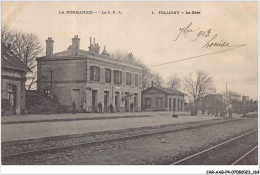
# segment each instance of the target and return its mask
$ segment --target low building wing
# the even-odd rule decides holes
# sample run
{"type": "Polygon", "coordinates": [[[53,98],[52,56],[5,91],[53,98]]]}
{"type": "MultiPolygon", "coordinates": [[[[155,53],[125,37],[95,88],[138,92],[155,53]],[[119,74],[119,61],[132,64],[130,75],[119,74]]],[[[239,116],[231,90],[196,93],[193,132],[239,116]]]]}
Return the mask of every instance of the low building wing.
{"type": "Polygon", "coordinates": [[[1,44],[1,63],[2,68],[15,69],[13,70],[27,71],[28,69],[22,61],[17,57],[15,55],[10,49],[3,44],[1,44]]]}

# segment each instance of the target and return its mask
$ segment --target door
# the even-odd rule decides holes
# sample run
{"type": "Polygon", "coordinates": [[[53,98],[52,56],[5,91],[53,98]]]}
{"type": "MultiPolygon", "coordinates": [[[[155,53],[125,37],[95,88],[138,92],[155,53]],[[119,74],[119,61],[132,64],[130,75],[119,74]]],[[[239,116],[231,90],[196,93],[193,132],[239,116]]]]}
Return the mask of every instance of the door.
{"type": "Polygon", "coordinates": [[[92,112],[97,112],[97,102],[98,104],[97,99],[97,90],[92,90],[92,112]]]}
{"type": "Polygon", "coordinates": [[[138,93],[134,93],[134,108],[137,108],[138,106],[138,93]]]}
{"type": "Polygon", "coordinates": [[[12,111],[15,116],[16,113],[16,107],[17,109],[16,104],[16,97],[17,99],[16,93],[17,89],[15,85],[10,84],[8,85],[8,89],[7,96],[8,94],[8,99],[12,107],[12,111]]]}
{"type": "Polygon", "coordinates": [[[145,109],[151,109],[151,98],[145,98],[145,109]]]}
{"type": "Polygon", "coordinates": [[[162,98],[156,98],[156,106],[157,110],[161,110],[162,108],[162,98]]]}
{"type": "Polygon", "coordinates": [[[129,112],[129,93],[127,92],[125,92],[125,111],[128,112],[129,112]]]}
{"type": "Polygon", "coordinates": [[[171,101],[172,101],[170,97],[169,102],[169,111],[172,111],[172,106],[171,101]]]}
{"type": "Polygon", "coordinates": [[[109,91],[104,91],[104,110],[105,112],[109,112],[108,109],[108,103],[109,95],[109,91]]]}
{"type": "Polygon", "coordinates": [[[120,92],[116,91],[115,94],[115,104],[114,109],[118,112],[119,112],[120,102],[119,96],[120,98],[120,92]]]}

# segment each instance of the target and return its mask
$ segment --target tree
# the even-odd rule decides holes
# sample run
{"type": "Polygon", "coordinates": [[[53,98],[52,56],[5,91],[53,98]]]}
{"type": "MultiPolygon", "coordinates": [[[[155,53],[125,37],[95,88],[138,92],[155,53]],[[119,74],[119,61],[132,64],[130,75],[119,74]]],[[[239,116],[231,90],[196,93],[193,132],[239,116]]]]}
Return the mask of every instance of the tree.
{"type": "Polygon", "coordinates": [[[153,80],[153,85],[159,87],[163,87],[164,85],[164,81],[162,77],[157,73],[155,73],[154,75],[153,73],[152,82],[153,80]]]}
{"type": "Polygon", "coordinates": [[[42,51],[42,47],[39,40],[38,36],[32,33],[24,33],[18,32],[14,30],[10,31],[8,27],[4,26],[1,31],[2,32],[1,34],[2,38],[1,40],[3,44],[8,45],[9,45],[14,54],[25,64],[28,69],[26,73],[26,89],[31,89],[35,87],[37,78],[36,73],[36,57],[40,55],[42,51]]]}
{"type": "Polygon", "coordinates": [[[152,83],[153,79],[154,76],[149,68],[143,64],[144,65],[141,65],[139,66],[143,68],[141,77],[142,89],[143,90],[144,90],[149,87],[151,86],[151,81],[152,83]]]}
{"type": "Polygon", "coordinates": [[[9,43],[12,43],[12,38],[13,40],[12,34],[9,30],[9,29],[6,25],[3,25],[2,29],[1,27],[1,43],[7,46],[9,43]]]}
{"type": "Polygon", "coordinates": [[[162,86],[163,81],[162,77],[157,74],[152,73],[150,69],[139,59],[138,59],[131,53],[117,51],[114,53],[110,53],[110,59],[125,63],[132,65],[137,66],[142,68],[141,81],[142,90],[143,90],[151,86],[151,82],[153,81],[155,86],[162,86]]]}
{"type": "Polygon", "coordinates": [[[229,91],[228,94],[229,100],[232,101],[241,101],[241,95],[238,93],[234,91],[229,91]]]}
{"type": "Polygon", "coordinates": [[[176,74],[171,76],[168,78],[167,84],[168,88],[171,88],[175,90],[180,89],[181,85],[181,80],[176,74]]]}
{"type": "Polygon", "coordinates": [[[198,71],[194,74],[190,73],[189,76],[185,77],[184,82],[184,86],[186,91],[193,99],[196,107],[198,106],[198,102],[205,96],[208,94],[212,93],[216,90],[215,89],[213,85],[213,79],[207,73],[200,71],[198,71]]]}

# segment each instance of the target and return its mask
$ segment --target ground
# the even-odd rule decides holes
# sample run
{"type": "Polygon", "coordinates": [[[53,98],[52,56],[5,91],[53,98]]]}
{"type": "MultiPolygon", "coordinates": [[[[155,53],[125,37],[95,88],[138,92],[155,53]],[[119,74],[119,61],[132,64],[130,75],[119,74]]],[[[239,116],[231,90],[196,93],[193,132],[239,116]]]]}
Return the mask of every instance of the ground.
{"type": "MultiPolygon", "coordinates": [[[[88,114],[79,113],[74,115],[72,114],[61,114],[39,115],[15,116],[6,116],[2,118],[2,141],[20,140],[27,139],[53,136],[74,134],[103,131],[120,129],[141,127],[159,125],[181,123],[209,120],[224,119],[220,117],[217,118],[211,115],[204,115],[200,114],[197,116],[191,116],[186,112],[178,112],[179,118],[172,118],[172,112],[140,112],[138,113],[125,113],[103,114],[96,114],[86,113],[88,114]],[[17,122],[13,124],[7,124],[11,122],[17,122]]],[[[235,118],[238,115],[234,115],[235,118]]]]}

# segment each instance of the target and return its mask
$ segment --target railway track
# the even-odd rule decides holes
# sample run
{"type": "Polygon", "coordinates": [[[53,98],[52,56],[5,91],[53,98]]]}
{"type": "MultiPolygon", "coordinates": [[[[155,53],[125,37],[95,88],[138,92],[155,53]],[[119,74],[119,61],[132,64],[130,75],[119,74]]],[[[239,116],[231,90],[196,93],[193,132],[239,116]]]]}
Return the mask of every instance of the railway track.
{"type": "Polygon", "coordinates": [[[258,145],[256,146],[248,151],[248,152],[243,155],[238,159],[231,164],[231,165],[235,165],[239,163],[239,162],[243,160],[254,151],[258,149],[258,145]]]}
{"type": "MultiPolygon", "coordinates": [[[[198,122],[194,123],[191,123],[178,128],[175,127],[170,129],[153,131],[154,132],[147,132],[143,133],[124,136],[115,137],[106,139],[91,141],[86,142],[77,144],[67,145],[62,146],[52,147],[41,149],[21,152],[3,155],[2,153],[2,161],[5,165],[5,162],[10,162],[10,160],[14,160],[18,158],[34,156],[40,155],[49,154],[60,152],[81,147],[97,145],[99,145],[112,142],[121,141],[129,139],[133,139],[143,137],[159,134],[161,134],[180,131],[184,130],[191,129],[208,126],[220,124],[237,121],[242,119],[224,119],[222,120],[216,120],[208,122],[202,124],[198,122]]],[[[67,140],[63,137],[61,137],[61,140],[67,140]]],[[[22,143],[22,145],[26,145],[26,141],[25,143],[22,143]]],[[[17,145],[20,145],[18,141],[17,145]]],[[[57,141],[60,139],[56,140],[57,141]]]]}
{"type": "MultiPolygon", "coordinates": [[[[224,119],[222,120],[217,120],[206,122],[205,121],[202,125],[200,122],[192,123],[179,127],[174,126],[176,127],[170,129],[164,130],[158,130],[151,132],[147,132],[143,133],[124,136],[115,137],[99,140],[90,141],[82,143],[69,145],[60,146],[34,150],[15,153],[3,155],[2,153],[2,164],[11,164],[17,159],[25,159],[23,158],[30,160],[30,157],[37,157],[37,161],[35,162],[34,160],[34,163],[57,158],[59,154],[67,151],[67,153],[71,151],[72,150],[79,148],[93,146],[98,146],[104,144],[110,144],[114,142],[122,141],[130,139],[132,139],[160,134],[174,132],[191,129],[208,126],[221,124],[231,122],[238,121],[244,119],[224,119]]],[[[60,140],[67,140],[62,136],[60,140]]],[[[26,145],[26,141],[25,143],[21,143],[25,145],[26,145]]],[[[17,142],[17,145],[19,145],[19,142],[17,142]]]]}
{"type": "MultiPolygon", "coordinates": [[[[230,139],[219,144],[215,145],[211,147],[196,153],[181,159],[175,162],[170,164],[171,165],[191,165],[191,164],[195,165],[200,164],[201,166],[201,163],[199,163],[202,159],[211,158],[217,158],[213,156],[212,156],[214,152],[212,151],[219,151],[217,150],[224,151],[222,150],[226,147],[225,146],[234,144],[235,141],[236,143],[239,139],[243,139],[246,137],[256,133],[258,130],[259,129],[255,129],[250,131],[233,138],[230,139]]],[[[237,158],[230,163],[230,165],[235,165],[247,156],[252,152],[258,148],[258,145],[254,146],[249,148],[251,149],[245,153],[243,153],[241,157],[240,155],[239,158],[237,158]]],[[[212,159],[211,161],[213,161],[212,159]]]]}

